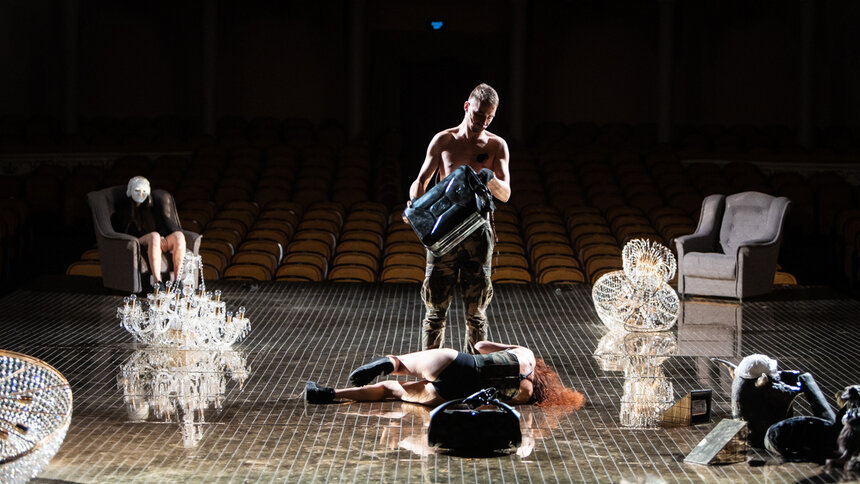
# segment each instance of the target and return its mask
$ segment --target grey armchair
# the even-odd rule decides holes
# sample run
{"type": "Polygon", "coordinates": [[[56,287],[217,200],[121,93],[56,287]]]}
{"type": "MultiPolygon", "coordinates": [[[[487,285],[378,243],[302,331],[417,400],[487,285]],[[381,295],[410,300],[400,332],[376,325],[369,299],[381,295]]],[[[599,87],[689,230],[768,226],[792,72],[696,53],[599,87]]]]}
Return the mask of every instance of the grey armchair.
{"type": "MultiPolygon", "coordinates": [[[[141,251],[140,245],[136,237],[115,231],[110,220],[115,210],[116,200],[126,197],[126,185],[118,185],[96,191],[89,192],[87,196],[92,215],[102,271],[104,287],[127,292],[138,293],[149,286],[143,286],[142,280],[148,282],[148,277],[143,279],[141,275],[151,275],[145,251],[141,251]]],[[[151,193],[156,209],[160,208],[167,226],[171,232],[181,230],[186,237],[186,250],[198,255],[201,235],[181,228],[174,200],[167,191],[155,189],[151,193]]],[[[172,265],[169,257],[162,255],[162,266],[166,272],[172,265]]]]}
{"type": "Polygon", "coordinates": [[[769,293],[772,289],[785,218],[791,202],[786,197],[775,197],[757,192],[743,192],[726,197],[722,195],[709,195],[703,202],[698,226],[695,233],[676,238],[678,261],[678,293],[685,294],[730,297],[740,299],[769,293]]]}

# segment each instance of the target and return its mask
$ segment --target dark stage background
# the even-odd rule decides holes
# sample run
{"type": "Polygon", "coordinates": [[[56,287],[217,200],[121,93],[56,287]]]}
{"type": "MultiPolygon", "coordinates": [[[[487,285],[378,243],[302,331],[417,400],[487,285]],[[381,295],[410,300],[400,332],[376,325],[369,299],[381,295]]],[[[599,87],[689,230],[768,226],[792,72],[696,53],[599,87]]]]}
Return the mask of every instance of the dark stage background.
{"type": "MultiPolygon", "coordinates": [[[[803,227],[803,238],[785,238],[793,257],[802,259],[809,250],[852,251],[857,239],[833,233],[832,205],[857,209],[857,135],[860,131],[860,3],[853,0],[787,0],[698,2],[677,0],[539,1],[535,0],[421,1],[382,0],[117,2],[112,0],[0,2],[0,196],[25,201],[41,256],[31,269],[0,264],[5,288],[13,277],[61,272],[94,242],[83,187],[67,180],[79,161],[40,153],[72,152],[151,153],[151,159],[179,149],[190,160],[201,140],[225,145],[252,124],[343,128],[346,143],[370,146],[374,177],[392,170],[385,198],[374,198],[375,178],[367,196],[391,209],[404,198],[433,134],[462,120],[462,103],[476,83],[486,82],[498,89],[502,101],[491,130],[507,138],[512,149],[512,170],[531,169],[539,164],[543,140],[563,139],[581,152],[596,146],[606,156],[634,147],[638,162],[659,151],[676,153],[681,163],[710,151],[709,159],[745,151],[745,161],[769,160],[768,177],[784,163],[802,160],[801,177],[808,176],[810,164],[840,163],[831,174],[852,184],[840,201],[820,201],[818,185],[800,181],[816,192],[795,201],[792,224],[803,227]],[[51,191],[41,187],[30,174],[56,176],[51,191]],[[75,241],[57,251],[45,237],[75,241]],[[431,21],[443,21],[441,30],[431,29],[431,21]],[[807,242],[828,237],[819,247],[807,242]],[[386,150],[374,151],[384,137],[386,150]],[[60,170],[45,165],[67,163],[60,170]]],[[[854,271],[831,261],[798,270],[804,282],[834,282],[854,271]]],[[[697,202],[680,206],[695,219],[697,202]]],[[[99,175],[96,184],[115,182],[117,177],[99,175]]],[[[19,248],[30,243],[13,234],[19,248]]],[[[3,247],[13,260],[18,249],[3,247]]],[[[761,185],[758,180],[729,187],[761,185]]]]}
{"type": "MultiPolygon", "coordinates": [[[[380,0],[357,2],[323,0],[314,2],[217,1],[216,112],[220,116],[332,119],[346,122],[348,115],[351,12],[363,4],[364,126],[397,127],[423,140],[460,120],[460,106],[469,89],[482,80],[498,88],[503,103],[494,128],[502,134],[509,130],[512,64],[512,28],[518,1],[417,1],[380,0]],[[428,27],[431,20],[445,21],[439,32],[428,27]]],[[[77,112],[80,117],[200,116],[202,105],[203,2],[199,1],[165,2],[122,2],[95,0],[78,2],[3,2],[0,6],[0,46],[4,67],[0,82],[0,114],[63,118],[66,86],[64,63],[64,26],[69,5],[77,4],[77,112]]],[[[860,18],[860,4],[851,0],[737,1],[712,2],[668,2],[673,4],[673,117],[676,124],[780,124],[796,127],[800,110],[801,28],[804,5],[814,5],[812,116],[815,127],[848,126],[855,132],[860,125],[860,44],[855,26],[860,18]]],[[[654,123],[658,120],[659,1],[566,1],[525,1],[523,121],[530,130],[544,121],[654,123]]]]}

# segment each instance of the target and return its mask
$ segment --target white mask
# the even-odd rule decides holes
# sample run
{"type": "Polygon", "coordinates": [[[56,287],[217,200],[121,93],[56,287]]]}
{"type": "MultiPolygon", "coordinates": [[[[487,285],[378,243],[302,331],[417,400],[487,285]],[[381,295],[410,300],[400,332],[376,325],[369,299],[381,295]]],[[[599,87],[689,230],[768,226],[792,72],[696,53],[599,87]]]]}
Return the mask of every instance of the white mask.
{"type": "Polygon", "coordinates": [[[144,176],[135,176],[129,180],[126,194],[133,199],[135,203],[140,203],[144,202],[151,192],[150,182],[144,176]]]}

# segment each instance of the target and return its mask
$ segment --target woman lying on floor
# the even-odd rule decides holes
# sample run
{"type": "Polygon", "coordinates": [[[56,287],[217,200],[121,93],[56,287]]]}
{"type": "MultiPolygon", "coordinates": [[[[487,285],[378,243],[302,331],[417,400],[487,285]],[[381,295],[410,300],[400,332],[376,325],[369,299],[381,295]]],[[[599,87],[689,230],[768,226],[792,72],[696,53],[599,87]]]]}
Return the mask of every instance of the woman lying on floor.
{"type": "Polygon", "coordinates": [[[481,341],[474,345],[479,355],[472,355],[451,349],[432,349],[403,355],[380,358],[360,367],[351,373],[349,377],[351,388],[337,389],[322,387],[311,381],[306,384],[306,402],[311,403],[328,403],[338,399],[358,401],[379,401],[391,399],[434,406],[450,400],[466,397],[484,388],[493,387],[497,389],[501,398],[511,404],[564,405],[580,408],[584,403],[585,398],[582,394],[564,386],[557,373],[541,359],[536,359],[531,349],[520,346],[481,341]],[[412,376],[422,379],[418,381],[406,381],[388,380],[368,385],[375,377],[388,374],[412,376]]]}

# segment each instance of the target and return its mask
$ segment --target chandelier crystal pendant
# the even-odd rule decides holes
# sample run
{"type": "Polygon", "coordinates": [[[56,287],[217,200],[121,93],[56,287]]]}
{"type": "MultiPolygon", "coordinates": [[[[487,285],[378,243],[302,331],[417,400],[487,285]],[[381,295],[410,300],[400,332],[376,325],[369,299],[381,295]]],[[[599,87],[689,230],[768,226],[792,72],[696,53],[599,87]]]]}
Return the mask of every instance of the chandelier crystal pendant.
{"type": "Polygon", "coordinates": [[[116,309],[121,326],[131,333],[137,342],[150,346],[190,349],[210,349],[227,347],[241,340],[250,331],[250,322],[245,316],[245,308],[240,306],[235,314],[226,311],[226,305],[221,299],[221,291],[207,292],[203,276],[201,256],[186,252],[176,281],[166,283],[166,289],[162,291],[157,288],[144,299],[139,299],[133,294],[123,300],[123,306],[116,309]]]}

